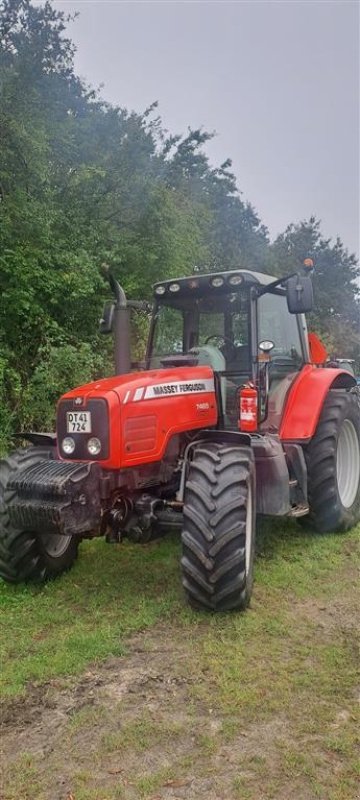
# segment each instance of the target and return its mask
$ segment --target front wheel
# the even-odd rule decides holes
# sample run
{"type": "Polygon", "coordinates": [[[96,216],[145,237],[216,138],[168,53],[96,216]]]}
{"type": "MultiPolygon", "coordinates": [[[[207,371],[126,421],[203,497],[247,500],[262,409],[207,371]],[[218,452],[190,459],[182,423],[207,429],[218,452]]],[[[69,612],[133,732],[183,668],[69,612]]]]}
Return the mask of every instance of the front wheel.
{"type": "Polygon", "coordinates": [[[319,532],[344,531],[355,525],[360,519],[360,396],[357,390],[346,391],[334,389],[330,391],[325,401],[315,434],[305,453],[308,470],[308,492],[310,511],[309,522],[313,523],[319,532]]]}
{"type": "Polygon", "coordinates": [[[184,526],[182,534],[182,582],[188,601],[193,608],[216,611],[243,610],[248,606],[252,592],[256,509],[255,480],[255,466],[252,451],[247,447],[226,446],[214,443],[208,443],[197,446],[190,466],[184,501],[184,526]]]}
{"type": "Polygon", "coordinates": [[[0,460],[0,576],[6,581],[12,583],[31,582],[41,582],[54,578],[71,567],[77,557],[78,545],[78,539],[73,536],[65,536],[44,531],[38,532],[13,527],[10,520],[9,509],[15,497],[15,492],[9,486],[10,479],[18,472],[33,465],[45,459],[53,459],[55,455],[55,448],[35,447],[31,447],[16,451],[7,458],[0,460]]]}

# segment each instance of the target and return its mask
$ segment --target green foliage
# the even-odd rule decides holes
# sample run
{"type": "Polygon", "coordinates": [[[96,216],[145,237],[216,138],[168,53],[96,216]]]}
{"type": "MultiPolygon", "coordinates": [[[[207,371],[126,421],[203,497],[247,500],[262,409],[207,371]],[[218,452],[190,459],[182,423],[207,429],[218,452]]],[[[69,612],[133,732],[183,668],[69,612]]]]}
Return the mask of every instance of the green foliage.
{"type": "Polygon", "coordinates": [[[88,343],[81,342],[77,345],[66,344],[56,347],[50,346],[39,351],[39,362],[29,380],[22,398],[21,409],[19,414],[23,429],[28,429],[33,426],[37,429],[48,430],[53,430],[55,425],[55,417],[57,400],[64,393],[74,387],[88,382],[98,377],[102,367],[102,358],[94,353],[88,343]]]}
{"type": "Polygon", "coordinates": [[[271,262],[277,274],[283,274],[296,268],[306,256],[312,257],[315,264],[315,270],[313,278],[315,299],[315,309],[309,320],[309,327],[321,336],[330,353],[335,356],[353,358],[357,361],[357,366],[360,370],[360,299],[359,286],[356,282],[360,274],[359,267],[354,254],[349,254],[339,239],[333,244],[321,236],[319,221],[312,217],[307,221],[288,226],[284,234],[280,235],[271,247],[271,262]]]}
{"type": "MultiPolygon", "coordinates": [[[[204,149],[212,134],[193,128],[184,136],[168,135],[156,113],[156,102],[141,114],[108,105],[76,76],[73,63],[74,46],[65,34],[69,16],[54,9],[50,2],[33,5],[30,0],[0,0],[0,293],[0,449],[13,429],[50,425],[53,415],[50,406],[64,388],[110,371],[110,343],[101,342],[95,329],[103,300],[110,294],[99,271],[104,262],[110,265],[130,297],[149,297],[151,284],[162,278],[192,273],[195,264],[200,271],[241,266],[280,273],[312,251],[318,261],[316,280],[319,309],[315,325],[337,351],[346,331],[347,351],[340,354],[351,356],[355,350],[358,307],[355,301],[357,268],[354,256],[349,256],[339,240],[333,247],[322,240],[316,220],[290,227],[270,248],[266,230],[250,204],[243,203],[228,159],[217,169],[210,165],[204,149]]],[[[142,359],[148,321],[134,318],[134,358],[142,359]]]]}
{"type": "Polygon", "coordinates": [[[21,383],[19,374],[15,368],[11,367],[9,355],[8,351],[5,350],[0,353],[0,457],[6,450],[6,446],[12,430],[13,418],[15,414],[15,410],[20,401],[21,395],[21,383]]]}

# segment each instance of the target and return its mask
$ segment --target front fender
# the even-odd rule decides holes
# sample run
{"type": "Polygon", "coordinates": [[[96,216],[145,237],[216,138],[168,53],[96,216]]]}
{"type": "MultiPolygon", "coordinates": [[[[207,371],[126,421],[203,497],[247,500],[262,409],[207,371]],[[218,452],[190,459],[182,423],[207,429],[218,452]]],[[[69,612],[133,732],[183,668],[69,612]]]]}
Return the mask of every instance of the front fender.
{"type": "Polygon", "coordinates": [[[307,441],[311,439],[315,432],[325,399],[330,389],[335,388],[343,388],[348,389],[356,385],[355,378],[347,371],[335,368],[318,368],[311,365],[305,365],[292,385],[286,399],[279,432],[282,441],[307,441]]]}
{"type": "Polygon", "coordinates": [[[57,437],[56,433],[50,432],[38,432],[24,431],[26,432],[17,433],[13,434],[13,438],[27,441],[36,446],[56,446],[57,442],[57,437]]]}

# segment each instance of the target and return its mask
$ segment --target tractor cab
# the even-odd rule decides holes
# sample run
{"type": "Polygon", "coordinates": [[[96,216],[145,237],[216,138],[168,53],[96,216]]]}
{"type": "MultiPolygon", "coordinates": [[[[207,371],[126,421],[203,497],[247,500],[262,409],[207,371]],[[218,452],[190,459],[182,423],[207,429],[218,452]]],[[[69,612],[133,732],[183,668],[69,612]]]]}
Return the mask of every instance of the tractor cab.
{"type": "Polygon", "coordinates": [[[301,313],[289,313],[286,289],[273,277],[260,273],[239,270],[195,276],[155,284],[155,304],[146,357],[146,369],[155,369],[186,366],[210,366],[217,377],[224,428],[236,429],[238,425],[238,395],[241,387],[251,382],[259,386],[263,421],[277,404],[271,402],[275,390],[280,394],[288,389],[291,380],[309,359],[309,354],[305,319],[301,313]]]}

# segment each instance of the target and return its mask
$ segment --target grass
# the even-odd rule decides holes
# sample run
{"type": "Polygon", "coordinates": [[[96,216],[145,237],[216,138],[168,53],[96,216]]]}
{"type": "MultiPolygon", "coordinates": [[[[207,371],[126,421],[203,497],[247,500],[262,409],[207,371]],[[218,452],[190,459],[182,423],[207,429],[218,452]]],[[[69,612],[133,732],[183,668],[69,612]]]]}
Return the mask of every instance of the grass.
{"type": "Polygon", "coordinates": [[[183,733],[181,727],[171,723],[153,720],[149,712],[145,711],[134,721],[123,724],[118,732],[106,733],[104,736],[101,743],[103,751],[111,753],[115,752],[118,754],[129,750],[133,753],[141,754],[147,750],[153,745],[161,745],[164,749],[170,740],[174,740],[183,733]]]}
{"type": "MultiPolygon", "coordinates": [[[[357,793],[357,722],[354,699],[358,667],[356,606],[360,526],[346,534],[321,536],[301,530],[295,523],[262,524],[258,538],[253,601],[246,614],[195,614],[184,603],[180,583],[178,538],[170,537],[143,547],[134,545],[110,546],[100,541],[83,543],[75,569],[57,581],[40,588],[0,586],[2,610],[2,690],[5,701],[24,696],[34,685],[53,680],[59,689],[90,665],[99,667],[106,658],[126,654],[130,634],[153,628],[159,650],[155,683],[108,705],[85,695],[81,706],[68,713],[54,748],[46,758],[46,768],[36,750],[16,757],[5,780],[6,800],[47,800],[49,775],[59,775],[67,764],[68,793],[78,800],[106,800],[167,797],[167,788],[192,785],[192,797],[217,796],[232,800],[266,800],[293,797],[302,800],[355,800],[357,793]],[[161,636],[173,645],[162,656],[161,636]]],[[[147,654],[154,656],[145,635],[140,659],[146,672],[147,654]]]]}
{"type": "Polygon", "coordinates": [[[12,786],[6,800],[19,800],[20,798],[37,797],[41,790],[41,786],[37,766],[33,757],[30,753],[24,752],[18,758],[12,772],[12,786]]]}
{"type": "MultiPolygon", "coordinates": [[[[59,580],[41,587],[13,586],[0,582],[0,606],[2,615],[1,692],[6,696],[24,693],[28,681],[43,683],[52,678],[79,673],[89,662],[99,662],[108,657],[122,655],[126,649],[126,639],[133,633],[153,625],[159,620],[174,619],[196,633],[199,621],[205,618],[194,614],[184,605],[180,584],[178,539],[174,537],[161,540],[146,547],[132,545],[110,546],[101,541],[83,543],[76,566],[59,580]]],[[[205,616],[208,632],[208,659],[218,658],[219,636],[239,636],[242,643],[265,638],[276,649],[282,648],[284,640],[293,637],[292,602],[310,597],[331,603],[331,596],[342,590],[341,566],[354,556],[359,528],[345,535],[318,536],[302,532],[290,523],[279,522],[263,530],[259,540],[253,610],[244,615],[205,616]]],[[[237,661],[228,665],[226,680],[230,682],[245,661],[245,651],[237,652],[237,661]]],[[[330,661],[342,657],[333,648],[322,656],[330,661]]],[[[252,681],[246,690],[250,693],[258,691],[252,681]]],[[[296,671],[296,664],[286,667],[296,671]]]]}
{"type": "Polygon", "coordinates": [[[146,548],[126,544],[120,547],[107,545],[102,541],[87,542],[82,545],[79,559],[72,571],[57,581],[39,587],[7,585],[0,580],[0,607],[3,620],[1,641],[1,693],[6,696],[23,693],[28,681],[43,683],[52,678],[79,673],[90,662],[99,662],[111,655],[116,656],[124,654],[126,637],[155,623],[181,610],[181,603],[175,541],[164,540],[146,548]]]}

